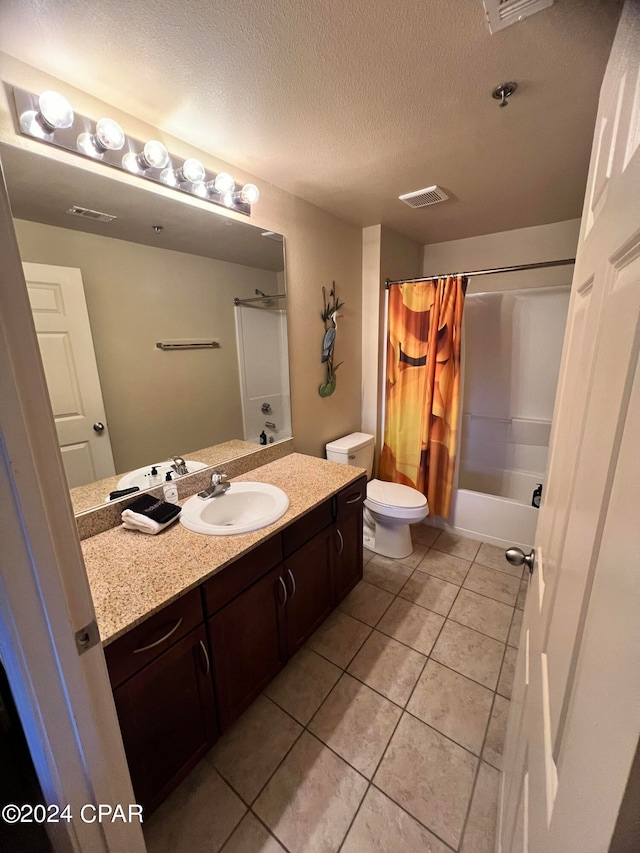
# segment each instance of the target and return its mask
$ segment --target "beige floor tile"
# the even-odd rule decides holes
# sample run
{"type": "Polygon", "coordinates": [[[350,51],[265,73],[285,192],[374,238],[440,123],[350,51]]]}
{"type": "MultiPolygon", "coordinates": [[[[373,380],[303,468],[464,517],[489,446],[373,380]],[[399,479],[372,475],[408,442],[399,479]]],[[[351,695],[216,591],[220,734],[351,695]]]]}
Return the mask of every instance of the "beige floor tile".
{"type": "Polygon", "coordinates": [[[507,562],[505,555],[505,548],[499,547],[485,543],[482,544],[475,558],[475,562],[521,579],[522,573],[522,566],[513,566],[507,562]]]}
{"type": "Polygon", "coordinates": [[[392,637],[400,642],[410,646],[417,651],[425,655],[429,655],[444,621],[444,617],[401,598],[396,598],[377,625],[377,630],[392,637]]]}
{"type": "Polygon", "coordinates": [[[461,586],[471,566],[470,562],[453,555],[438,551],[432,548],[425,555],[418,567],[419,570],[448,581],[459,586],[461,586]]]}
{"type": "Polygon", "coordinates": [[[492,690],[496,687],[505,647],[503,643],[455,622],[447,620],[437,641],[431,656],[436,660],[492,690]]]}
{"type": "Polygon", "coordinates": [[[530,573],[526,572],[520,583],[520,586],[516,603],[516,607],[524,611],[529,584],[529,574],[530,573]]]}
{"type": "Polygon", "coordinates": [[[408,580],[399,594],[403,598],[445,616],[447,615],[459,590],[458,586],[420,571],[416,571],[408,580]]]}
{"type": "Polygon", "coordinates": [[[518,579],[497,570],[473,564],[462,586],[466,588],[511,606],[515,606],[520,584],[518,579]]]}
{"type": "Polygon", "coordinates": [[[496,832],[500,782],[500,773],[482,760],[475,787],[470,811],[461,848],[461,853],[494,853],[496,832]]]}
{"type": "Polygon", "coordinates": [[[367,564],[364,568],[363,575],[365,581],[395,594],[402,588],[408,578],[412,573],[412,568],[399,562],[376,554],[367,564]]]}
{"type": "Polygon", "coordinates": [[[523,618],[523,611],[516,609],[514,614],[512,623],[507,642],[511,646],[518,648],[519,644],[523,618]]]}
{"type": "Polygon", "coordinates": [[[249,803],[253,801],[303,729],[287,714],[265,696],[260,696],[212,749],[208,757],[227,782],[249,803]]]}
{"type": "Polygon", "coordinates": [[[405,713],[396,730],[374,779],[374,783],[396,802],[446,842],[457,849],[471,795],[477,763],[477,759],[464,749],[420,721],[405,713]]]}
{"type": "Polygon", "coordinates": [[[254,810],[282,843],[293,853],[333,853],[337,851],[366,792],[367,780],[313,736],[304,732],[255,803],[254,810]]]}
{"type": "Polygon", "coordinates": [[[453,555],[469,561],[473,561],[480,547],[481,542],[443,530],[434,543],[432,547],[439,551],[453,555]]]}
{"type": "Polygon", "coordinates": [[[415,569],[424,557],[428,549],[428,546],[418,543],[413,543],[413,549],[412,554],[399,560],[403,564],[412,568],[415,569]]]}
{"type": "Polygon", "coordinates": [[[375,626],[393,599],[392,594],[362,580],[339,605],[340,610],[371,626],[375,626]]]}
{"type": "Polygon", "coordinates": [[[421,544],[430,547],[437,538],[440,533],[440,529],[423,523],[411,525],[410,531],[411,530],[412,541],[417,544],[421,544]]]}
{"type": "Polygon", "coordinates": [[[267,696],[301,723],[306,725],[342,674],[340,669],[322,657],[304,647],[288,663],[285,667],[267,687],[264,692],[267,696]]]}
{"type": "Polygon", "coordinates": [[[340,853],[450,853],[450,849],[376,788],[372,786],[368,791],[342,848],[340,853]]]}
{"type": "Polygon", "coordinates": [[[401,709],[365,685],[345,673],[334,688],[309,724],[308,729],[349,763],[368,778],[372,776],[386,747],[401,714],[401,709]]]}
{"type": "Polygon", "coordinates": [[[498,770],[502,770],[502,757],[504,746],[510,702],[506,699],[499,695],[496,695],[487,733],[486,739],[482,755],[483,760],[494,766],[498,770]]]}
{"type": "Polygon", "coordinates": [[[245,806],[208,761],[202,761],[143,826],[148,853],[175,853],[182,850],[191,853],[217,853],[247,811],[245,806]]]}
{"type": "Polygon", "coordinates": [[[397,704],[402,706],[406,703],[426,660],[425,656],[377,631],[374,630],[348,668],[348,672],[397,704]]]}
{"type": "Polygon", "coordinates": [[[457,598],[448,617],[459,623],[463,624],[502,642],[506,642],[513,613],[513,607],[463,588],[457,598]]]}
{"type": "Polygon", "coordinates": [[[407,706],[408,711],[470,751],[480,755],[493,700],[493,693],[488,689],[458,673],[430,659],[427,664],[419,680],[407,706]]]}
{"type": "Polygon", "coordinates": [[[248,813],[233,834],[223,849],[222,853],[282,853],[284,849],[256,818],[253,814],[248,813]]]}
{"type": "Polygon", "coordinates": [[[507,699],[511,699],[511,695],[515,671],[515,667],[517,658],[517,649],[507,646],[501,670],[497,688],[498,693],[507,699]]]}
{"type": "Polygon", "coordinates": [[[318,653],[343,669],[347,666],[364,642],[371,631],[371,627],[336,609],[316,631],[308,641],[306,647],[318,653]]]}
{"type": "Polygon", "coordinates": [[[375,554],[374,552],[370,550],[365,547],[364,549],[363,547],[363,565],[367,565],[366,564],[375,554]]]}

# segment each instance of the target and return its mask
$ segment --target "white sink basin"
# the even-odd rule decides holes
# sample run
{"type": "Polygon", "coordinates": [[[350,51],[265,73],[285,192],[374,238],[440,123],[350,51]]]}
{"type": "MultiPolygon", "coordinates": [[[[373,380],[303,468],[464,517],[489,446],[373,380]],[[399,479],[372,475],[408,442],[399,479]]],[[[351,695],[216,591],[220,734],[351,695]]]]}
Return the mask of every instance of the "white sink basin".
{"type": "MultiPolygon", "coordinates": [[[[135,487],[145,489],[164,484],[166,473],[173,470],[169,461],[154,464],[148,465],[125,474],[117,483],[117,490],[135,487]],[[151,478],[151,469],[155,467],[159,476],[155,478],[151,478]]],[[[208,467],[205,463],[194,461],[186,461],[188,473],[193,473],[208,467]]],[[[174,471],[173,479],[178,479],[174,471]]]]}
{"type": "Polygon", "coordinates": [[[277,521],[288,509],[289,499],[285,492],[274,485],[256,482],[232,483],[227,491],[213,498],[203,499],[196,495],[187,500],[183,506],[179,521],[192,532],[213,535],[229,535],[246,533],[263,528],[277,521]]]}

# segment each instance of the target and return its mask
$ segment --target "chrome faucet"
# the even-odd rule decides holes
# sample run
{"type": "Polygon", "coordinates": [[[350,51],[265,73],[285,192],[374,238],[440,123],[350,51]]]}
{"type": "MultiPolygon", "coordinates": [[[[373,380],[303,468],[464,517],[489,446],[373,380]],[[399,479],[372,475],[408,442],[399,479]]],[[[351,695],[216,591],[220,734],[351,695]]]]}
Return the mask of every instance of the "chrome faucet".
{"type": "Polygon", "coordinates": [[[212,475],[210,487],[198,493],[198,497],[204,500],[223,494],[228,491],[231,485],[228,479],[228,475],[224,472],[218,471],[214,471],[212,475]]]}
{"type": "Polygon", "coordinates": [[[179,477],[189,473],[187,466],[183,458],[179,456],[169,456],[173,461],[171,467],[179,477]]]}

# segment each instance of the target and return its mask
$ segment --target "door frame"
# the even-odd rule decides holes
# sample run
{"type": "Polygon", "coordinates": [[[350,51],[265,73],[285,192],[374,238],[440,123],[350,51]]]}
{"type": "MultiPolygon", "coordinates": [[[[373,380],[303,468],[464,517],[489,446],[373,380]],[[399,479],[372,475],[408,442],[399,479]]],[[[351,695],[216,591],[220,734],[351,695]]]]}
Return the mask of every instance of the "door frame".
{"type": "Polygon", "coordinates": [[[139,823],[84,822],[79,815],[83,804],[129,804],[135,802],[101,643],[79,655],[73,634],[96,619],[55,430],[4,179],[0,166],[0,339],[0,537],[3,544],[0,561],[0,652],[46,803],[71,806],[73,821],[45,824],[55,850],[143,853],[146,849],[139,823]]]}

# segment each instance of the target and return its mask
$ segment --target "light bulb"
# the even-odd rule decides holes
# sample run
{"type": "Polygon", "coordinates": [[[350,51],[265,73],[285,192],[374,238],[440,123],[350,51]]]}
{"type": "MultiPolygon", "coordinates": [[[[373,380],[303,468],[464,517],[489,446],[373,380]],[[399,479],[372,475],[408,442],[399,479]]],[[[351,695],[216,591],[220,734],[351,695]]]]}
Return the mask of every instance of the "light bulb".
{"type": "Polygon", "coordinates": [[[204,198],[208,197],[208,192],[206,184],[201,181],[193,184],[192,187],[192,192],[199,197],[204,198]]]}
{"type": "Polygon", "coordinates": [[[151,168],[158,169],[163,169],[169,164],[169,155],[165,146],[160,142],[156,140],[151,140],[146,143],[144,147],[143,152],[137,155],[133,151],[124,155],[122,162],[123,167],[132,172],[144,172],[151,168]]]}
{"type": "Polygon", "coordinates": [[[156,140],[150,140],[145,145],[142,153],[138,157],[139,166],[144,169],[151,168],[162,169],[166,167],[169,161],[169,155],[165,146],[160,142],[156,140]]]}
{"type": "Polygon", "coordinates": [[[169,186],[174,187],[178,187],[178,181],[176,177],[176,173],[172,169],[168,168],[162,171],[160,175],[160,180],[169,186]]]}
{"type": "Polygon", "coordinates": [[[250,205],[256,204],[259,199],[260,193],[258,188],[255,184],[248,183],[243,186],[240,195],[240,199],[244,202],[250,205]]]}
{"type": "Polygon", "coordinates": [[[68,128],[73,124],[74,116],[73,110],[69,102],[60,94],[52,90],[47,90],[39,96],[39,113],[43,121],[51,130],[68,128]]]}
{"type": "Polygon", "coordinates": [[[118,150],[123,147],[125,140],[125,136],[124,132],[118,123],[113,120],[106,118],[102,118],[97,122],[95,134],[85,132],[80,134],[77,139],[77,147],[80,152],[89,156],[102,158],[106,150],[118,150]]]}
{"type": "Polygon", "coordinates": [[[202,163],[197,158],[188,158],[183,164],[181,168],[176,171],[176,176],[179,181],[193,183],[202,182],[205,176],[205,169],[202,163]]]}
{"type": "Polygon", "coordinates": [[[52,133],[57,129],[64,129],[73,125],[74,117],[73,109],[67,100],[57,92],[51,90],[47,90],[40,95],[38,102],[38,110],[28,110],[20,115],[20,129],[27,134],[39,138],[44,138],[52,133]]]}
{"type": "Polygon", "coordinates": [[[235,201],[233,192],[227,192],[222,194],[221,195],[221,199],[224,205],[228,207],[233,207],[235,201]]]}
{"type": "Polygon", "coordinates": [[[234,180],[230,174],[223,172],[221,172],[216,175],[214,182],[214,188],[216,192],[223,194],[231,192],[232,194],[235,189],[235,184],[234,180]]]}

